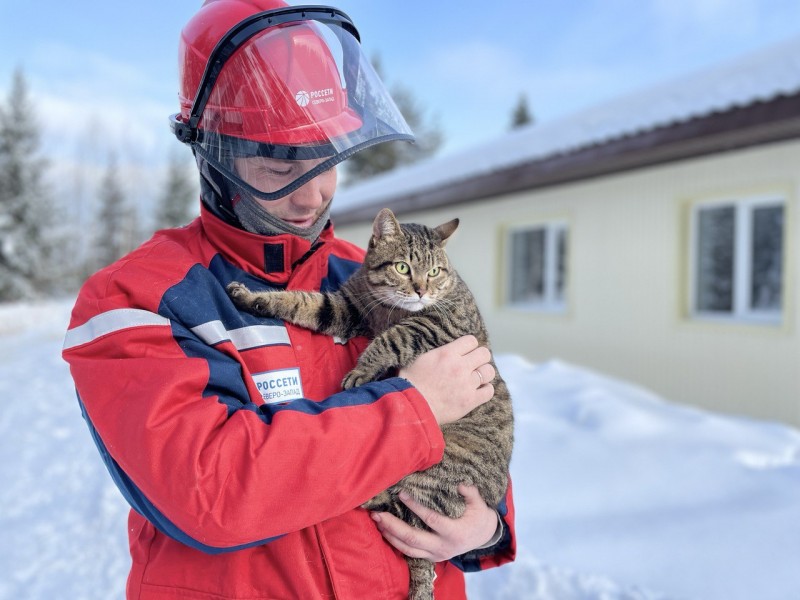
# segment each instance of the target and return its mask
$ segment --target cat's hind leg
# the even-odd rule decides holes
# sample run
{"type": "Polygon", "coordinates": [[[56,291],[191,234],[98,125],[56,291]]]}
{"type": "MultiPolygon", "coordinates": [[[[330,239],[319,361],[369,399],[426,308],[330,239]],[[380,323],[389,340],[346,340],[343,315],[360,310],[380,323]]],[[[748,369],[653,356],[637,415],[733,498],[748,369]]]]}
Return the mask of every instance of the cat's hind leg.
{"type": "Polygon", "coordinates": [[[409,570],[409,575],[410,583],[408,600],[433,600],[433,583],[435,578],[434,563],[426,559],[418,558],[406,557],[409,570]]]}

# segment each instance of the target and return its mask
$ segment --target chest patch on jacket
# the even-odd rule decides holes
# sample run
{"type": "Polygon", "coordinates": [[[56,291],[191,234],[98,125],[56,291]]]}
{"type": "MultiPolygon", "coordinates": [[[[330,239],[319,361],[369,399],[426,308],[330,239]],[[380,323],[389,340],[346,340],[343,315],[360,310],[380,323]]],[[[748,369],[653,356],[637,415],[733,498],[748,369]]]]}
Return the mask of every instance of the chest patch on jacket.
{"type": "Polygon", "coordinates": [[[269,371],[253,374],[253,379],[265,403],[269,404],[274,403],[286,402],[304,397],[303,393],[302,382],[299,368],[284,369],[269,371]]]}

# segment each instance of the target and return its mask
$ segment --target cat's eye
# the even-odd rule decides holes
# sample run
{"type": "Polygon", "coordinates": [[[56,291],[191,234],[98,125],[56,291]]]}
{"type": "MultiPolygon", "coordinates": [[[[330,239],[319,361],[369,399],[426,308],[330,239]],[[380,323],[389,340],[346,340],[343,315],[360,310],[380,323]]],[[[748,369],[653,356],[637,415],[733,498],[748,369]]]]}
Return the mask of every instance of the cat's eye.
{"type": "Polygon", "coordinates": [[[394,266],[398,273],[405,275],[409,273],[410,271],[410,267],[407,263],[403,262],[397,262],[394,266]]]}
{"type": "Polygon", "coordinates": [[[427,275],[430,277],[434,277],[438,276],[441,270],[438,266],[429,270],[427,275]]]}

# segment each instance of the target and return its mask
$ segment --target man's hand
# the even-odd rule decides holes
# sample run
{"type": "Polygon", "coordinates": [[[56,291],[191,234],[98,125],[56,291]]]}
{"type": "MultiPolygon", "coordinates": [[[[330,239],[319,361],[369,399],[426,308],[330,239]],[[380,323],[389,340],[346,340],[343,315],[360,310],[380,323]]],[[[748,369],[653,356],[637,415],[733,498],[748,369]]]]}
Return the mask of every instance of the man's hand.
{"type": "Polygon", "coordinates": [[[401,493],[400,498],[410,510],[417,514],[432,531],[427,531],[413,527],[393,515],[384,512],[373,513],[372,517],[381,533],[390,544],[409,557],[427,559],[433,562],[444,561],[482,546],[491,539],[497,528],[498,520],[496,511],[488,506],[480,496],[476,487],[461,484],[458,489],[467,504],[464,514],[459,519],[452,519],[427,508],[401,493]]]}
{"type": "Polygon", "coordinates": [[[399,375],[405,378],[415,386],[427,401],[439,425],[456,421],[493,397],[494,388],[491,382],[497,374],[491,363],[491,352],[485,347],[479,346],[478,341],[473,335],[467,335],[420,355],[411,365],[400,370],[399,375]]]}

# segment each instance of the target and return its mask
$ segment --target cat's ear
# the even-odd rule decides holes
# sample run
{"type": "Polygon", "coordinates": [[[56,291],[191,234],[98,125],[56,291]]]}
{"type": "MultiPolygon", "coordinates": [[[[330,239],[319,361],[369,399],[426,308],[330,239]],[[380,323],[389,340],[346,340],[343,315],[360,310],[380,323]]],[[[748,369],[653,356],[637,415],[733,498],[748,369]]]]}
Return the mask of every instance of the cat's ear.
{"type": "Polygon", "coordinates": [[[457,218],[436,227],[435,230],[439,235],[441,239],[442,246],[444,246],[449,237],[455,232],[459,224],[459,219],[457,218]]]}
{"type": "Polygon", "coordinates": [[[378,214],[373,223],[373,237],[376,239],[381,239],[387,237],[394,237],[403,235],[400,226],[400,225],[390,209],[384,207],[378,214]]]}

